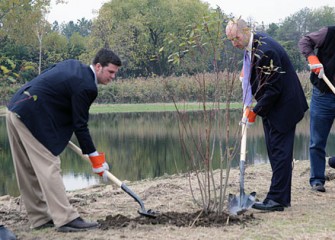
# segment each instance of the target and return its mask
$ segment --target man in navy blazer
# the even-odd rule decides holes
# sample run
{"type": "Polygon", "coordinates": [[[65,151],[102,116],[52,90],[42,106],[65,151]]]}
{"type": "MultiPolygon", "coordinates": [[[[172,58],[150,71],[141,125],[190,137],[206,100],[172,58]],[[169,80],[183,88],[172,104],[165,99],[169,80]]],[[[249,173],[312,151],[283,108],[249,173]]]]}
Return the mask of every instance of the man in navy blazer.
{"type": "Polygon", "coordinates": [[[97,223],[84,221],[70,204],[67,198],[61,174],[59,154],[63,151],[74,133],[77,138],[83,153],[89,155],[94,172],[103,176],[108,167],[103,153],[97,153],[88,128],[89,108],[98,95],[98,84],[107,84],[112,81],[121,65],[119,57],[109,49],[104,48],[98,51],[91,65],[86,65],[77,60],[66,60],[58,63],[47,69],[16,92],[8,104],[8,112],[6,118],[8,135],[17,179],[20,191],[32,228],[39,229],[55,225],[62,232],[79,231],[97,227],[97,223]]]}
{"type": "MultiPolygon", "coordinates": [[[[249,74],[249,78],[244,80],[248,89],[243,89],[247,96],[248,90],[257,102],[253,108],[248,103],[244,114],[248,119],[249,123],[253,123],[257,115],[262,117],[264,131],[268,154],[273,174],[270,187],[266,197],[263,202],[254,203],[253,208],[260,210],[273,211],[283,211],[285,207],[289,207],[291,203],[291,187],[292,171],[293,149],[296,125],[303,117],[308,108],[308,105],[301,84],[285,50],[277,42],[267,35],[260,33],[253,33],[244,20],[240,19],[229,20],[226,30],[227,37],[235,47],[245,50],[245,54],[249,55],[251,62],[249,68],[244,65],[243,67],[249,74]]],[[[248,99],[243,99],[249,103],[248,99]]]]}

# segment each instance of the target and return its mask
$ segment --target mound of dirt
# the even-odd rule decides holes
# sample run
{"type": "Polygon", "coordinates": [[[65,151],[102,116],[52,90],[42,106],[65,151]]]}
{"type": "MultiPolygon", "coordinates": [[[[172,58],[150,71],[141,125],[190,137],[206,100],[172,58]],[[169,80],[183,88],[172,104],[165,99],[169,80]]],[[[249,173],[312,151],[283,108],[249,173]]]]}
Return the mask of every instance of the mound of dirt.
{"type": "Polygon", "coordinates": [[[107,230],[111,228],[115,229],[127,227],[131,225],[133,226],[140,225],[169,225],[179,227],[220,227],[227,226],[227,223],[232,224],[238,224],[245,223],[249,220],[253,220],[254,219],[253,215],[244,215],[240,217],[230,217],[229,214],[223,213],[219,215],[214,212],[206,213],[201,210],[194,212],[175,212],[157,213],[155,218],[140,216],[134,218],[130,218],[120,214],[114,216],[108,215],[105,220],[98,220],[100,225],[100,229],[107,230]]]}

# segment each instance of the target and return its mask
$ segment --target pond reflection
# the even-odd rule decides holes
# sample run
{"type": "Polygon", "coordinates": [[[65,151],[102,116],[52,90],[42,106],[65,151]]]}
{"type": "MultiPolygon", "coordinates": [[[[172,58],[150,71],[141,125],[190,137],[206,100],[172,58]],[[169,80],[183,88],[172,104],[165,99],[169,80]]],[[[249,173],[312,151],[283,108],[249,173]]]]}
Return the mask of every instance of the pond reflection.
{"type": "MultiPolygon", "coordinates": [[[[157,177],[167,174],[172,174],[184,172],[190,169],[190,164],[182,156],[182,152],[179,131],[177,114],[174,112],[164,112],[162,113],[121,113],[99,114],[91,115],[89,125],[90,130],[98,151],[102,151],[106,153],[106,158],[109,163],[111,168],[111,172],[121,180],[126,180],[133,181],[157,177]]],[[[100,179],[92,173],[90,164],[85,162],[70,149],[66,149],[61,156],[62,162],[63,178],[67,190],[72,190],[81,188],[98,183],[100,179]]],[[[9,194],[15,196],[20,195],[17,187],[5,125],[5,117],[0,117],[0,152],[1,156],[0,167],[0,195],[9,194]]],[[[267,155],[262,126],[260,118],[257,118],[255,125],[248,129],[247,146],[247,164],[255,164],[267,162],[267,155]]],[[[294,154],[294,159],[304,160],[308,159],[309,125],[309,113],[297,126],[294,154]]],[[[239,129],[240,112],[236,111],[231,113],[231,133],[235,132],[239,129]]],[[[197,119],[199,113],[193,112],[188,115],[192,120],[192,125],[195,130],[201,126],[197,119]]],[[[333,130],[328,141],[328,155],[334,154],[334,150],[330,150],[334,143],[334,134],[333,130]]],[[[237,154],[233,162],[233,166],[237,168],[239,159],[237,154]]],[[[74,136],[72,142],[77,143],[74,136]]],[[[218,168],[218,163],[213,165],[218,168]]],[[[215,154],[218,154],[219,150],[218,148],[215,154]]]]}

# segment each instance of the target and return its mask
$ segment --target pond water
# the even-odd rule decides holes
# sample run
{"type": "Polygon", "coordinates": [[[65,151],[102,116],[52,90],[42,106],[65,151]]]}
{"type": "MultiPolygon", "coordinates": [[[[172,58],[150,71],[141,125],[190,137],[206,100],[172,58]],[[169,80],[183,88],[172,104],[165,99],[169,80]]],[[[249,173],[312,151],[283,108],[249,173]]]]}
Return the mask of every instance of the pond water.
{"type": "MultiPolygon", "coordinates": [[[[174,112],[161,112],[159,113],[123,113],[95,114],[90,116],[89,128],[97,149],[104,152],[111,167],[111,172],[121,180],[133,181],[157,177],[167,174],[173,174],[189,171],[191,163],[183,158],[179,127],[178,115],[174,112]]],[[[86,163],[71,150],[67,149],[61,154],[63,179],[67,190],[73,190],[99,183],[100,179],[92,173],[90,164],[86,163]]],[[[0,196],[7,194],[19,196],[7,135],[4,117],[0,117],[0,196]]],[[[247,164],[266,163],[268,160],[261,121],[258,117],[254,126],[248,129],[247,146],[247,164]]],[[[307,113],[304,119],[297,125],[294,154],[295,159],[308,160],[309,124],[309,114],[307,113]]],[[[198,140],[204,128],[199,112],[187,113],[190,131],[198,140]]],[[[230,113],[230,142],[239,141],[240,136],[236,133],[240,127],[238,123],[241,115],[238,110],[230,113]]],[[[331,155],[335,154],[334,143],[334,130],[328,138],[327,154],[331,155]]],[[[225,126],[222,131],[214,130],[217,139],[225,136],[225,126]]],[[[239,160],[237,153],[231,165],[237,168],[239,160]]],[[[214,159],[219,157],[219,146],[214,153],[214,159]]],[[[218,161],[214,161],[214,169],[219,166],[218,161]]],[[[218,116],[224,120],[224,112],[218,116]]],[[[74,136],[73,142],[77,143],[74,136]]]]}

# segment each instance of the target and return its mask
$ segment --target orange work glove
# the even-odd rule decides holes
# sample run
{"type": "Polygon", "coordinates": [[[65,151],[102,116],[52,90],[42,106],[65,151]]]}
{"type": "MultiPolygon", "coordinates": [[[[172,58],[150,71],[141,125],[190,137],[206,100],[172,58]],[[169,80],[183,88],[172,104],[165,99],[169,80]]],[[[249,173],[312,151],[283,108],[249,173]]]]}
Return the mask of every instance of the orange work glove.
{"type": "Polygon", "coordinates": [[[318,75],[318,78],[322,78],[324,73],[323,65],[322,65],[317,56],[313,55],[312,55],[307,58],[307,59],[309,63],[310,64],[308,64],[311,71],[318,75]]]}
{"type": "Polygon", "coordinates": [[[243,115],[242,122],[243,123],[245,123],[248,127],[253,125],[255,122],[257,114],[256,113],[252,111],[250,107],[246,107],[246,108],[243,115]]]}
{"type": "Polygon", "coordinates": [[[95,156],[89,156],[90,162],[91,160],[92,168],[93,172],[105,178],[107,177],[105,173],[105,170],[109,170],[109,167],[105,160],[105,153],[101,152],[100,151],[99,155],[95,156]]]}
{"type": "Polygon", "coordinates": [[[240,81],[242,82],[244,75],[243,68],[242,68],[239,78],[240,81]]]}

